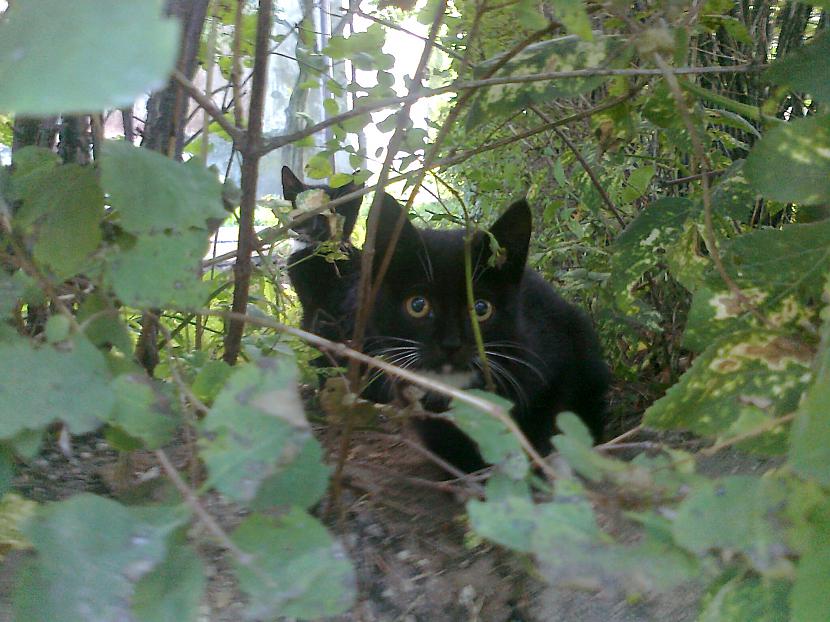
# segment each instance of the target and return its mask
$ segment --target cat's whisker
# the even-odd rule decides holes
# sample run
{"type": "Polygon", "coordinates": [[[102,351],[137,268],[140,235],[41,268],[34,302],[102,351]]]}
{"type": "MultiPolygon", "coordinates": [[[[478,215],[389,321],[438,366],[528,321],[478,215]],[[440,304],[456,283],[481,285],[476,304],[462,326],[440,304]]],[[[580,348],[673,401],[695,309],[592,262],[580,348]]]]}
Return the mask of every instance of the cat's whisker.
{"type": "Polygon", "coordinates": [[[543,383],[546,379],[542,371],[528,361],[519,357],[489,350],[485,350],[488,359],[495,358],[509,360],[526,367],[537,375],[543,383]]]}
{"type": "Polygon", "coordinates": [[[501,376],[510,386],[520,402],[526,405],[528,402],[526,393],[521,385],[515,377],[509,370],[499,363],[495,361],[488,361],[489,365],[494,376],[501,376]]]}

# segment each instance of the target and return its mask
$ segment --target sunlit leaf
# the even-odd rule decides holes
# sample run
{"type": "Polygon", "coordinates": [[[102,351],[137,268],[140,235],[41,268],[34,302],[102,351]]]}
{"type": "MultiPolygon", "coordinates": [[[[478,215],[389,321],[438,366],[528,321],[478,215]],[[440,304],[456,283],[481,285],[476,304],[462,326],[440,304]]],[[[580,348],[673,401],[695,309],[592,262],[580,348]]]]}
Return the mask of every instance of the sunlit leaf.
{"type": "Polygon", "coordinates": [[[164,83],[174,65],[179,46],[179,27],[175,20],[162,17],[163,3],[159,0],[132,0],[128,2],[112,2],[108,0],[39,0],[11,3],[0,24],[0,110],[35,115],[45,115],[74,112],[88,112],[131,105],[136,98],[164,83]]]}
{"type": "Polygon", "coordinates": [[[830,32],[825,32],[818,33],[808,45],[802,47],[798,47],[792,52],[777,60],[766,73],[766,77],[775,83],[788,86],[794,90],[803,91],[821,101],[826,103],[830,102],[830,64],[826,60],[830,55],[830,32]]]}
{"type": "Polygon", "coordinates": [[[146,375],[126,374],[117,377],[112,384],[116,397],[116,401],[108,422],[119,427],[131,436],[143,440],[148,449],[156,449],[170,441],[177,426],[178,418],[175,414],[169,396],[164,395],[159,385],[146,375]]]}

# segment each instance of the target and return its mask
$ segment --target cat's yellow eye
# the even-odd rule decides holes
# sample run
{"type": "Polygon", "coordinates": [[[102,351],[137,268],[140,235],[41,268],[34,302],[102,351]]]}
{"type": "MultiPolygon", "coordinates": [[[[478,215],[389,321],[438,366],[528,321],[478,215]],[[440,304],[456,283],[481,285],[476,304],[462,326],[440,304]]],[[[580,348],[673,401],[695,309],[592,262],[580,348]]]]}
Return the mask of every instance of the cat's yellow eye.
{"type": "Polygon", "coordinates": [[[483,299],[477,299],[473,306],[474,311],[479,322],[483,322],[491,318],[494,310],[492,303],[483,299]]]}
{"type": "Polygon", "coordinates": [[[418,319],[426,317],[431,311],[431,306],[428,300],[424,296],[418,295],[408,297],[404,304],[405,310],[410,316],[418,319]]]}

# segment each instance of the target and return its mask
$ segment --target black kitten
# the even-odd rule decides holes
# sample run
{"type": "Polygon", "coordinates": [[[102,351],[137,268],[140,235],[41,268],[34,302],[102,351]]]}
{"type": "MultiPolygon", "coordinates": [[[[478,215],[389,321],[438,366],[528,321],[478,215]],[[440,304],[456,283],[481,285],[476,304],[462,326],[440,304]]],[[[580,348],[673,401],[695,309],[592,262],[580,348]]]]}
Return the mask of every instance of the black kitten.
{"type": "MultiPolygon", "coordinates": [[[[531,231],[531,213],[526,200],[511,205],[488,231],[503,250],[492,262],[490,236],[480,232],[472,245],[475,306],[490,369],[498,393],[515,403],[511,414],[534,446],[542,453],[549,452],[556,414],[567,409],[581,416],[596,438],[601,438],[609,373],[600,352],[596,336],[587,316],[561,298],[547,282],[525,266],[531,231]]],[[[468,311],[464,271],[464,230],[417,229],[406,220],[375,302],[365,342],[366,353],[383,356],[392,363],[430,375],[461,388],[484,388],[484,381],[468,311]]],[[[343,338],[349,336],[353,321],[360,252],[352,248],[347,259],[327,269],[325,260],[305,262],[306,270],[291,269],[290,276],[304,307],[304,326],[343,338]],[[314,318],[331,320],[321,326],[314,318]]],[[[474,442],[447,421],[433,418],[415,421],[416,428],[429,449],[468,472],[485,465],[474,442]]],[[[376,245],[376,267],[384,255],[402,208],[392,197],[384,193],[376,245]]],[[[365,394],[378,402],[391,399],[390,383],[383,379],[369,385],[365,394]]],[[[429,410],[446,410],[446,399],[429,394],[423,402],[429,410]]],[[[283,182],[289,181],[287,198],[296,195],[296,177],[287,169],[283,169],[283,182]]],[[[309,248],[291,254],[292,265],[306,254],[309,248]]]]}

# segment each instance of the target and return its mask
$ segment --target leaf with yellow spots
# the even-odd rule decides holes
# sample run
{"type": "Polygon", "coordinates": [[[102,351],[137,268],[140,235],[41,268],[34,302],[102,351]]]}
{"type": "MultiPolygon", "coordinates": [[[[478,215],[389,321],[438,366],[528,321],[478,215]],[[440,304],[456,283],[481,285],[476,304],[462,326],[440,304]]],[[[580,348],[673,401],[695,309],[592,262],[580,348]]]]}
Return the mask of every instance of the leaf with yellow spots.
{"type": "MultiPolygon", "coordinates": [[[[747,410],[753,410],[754,416],[763,415],[769,418],[779,417],[793,411],[811,377],[812,350],[791,334],[758,329],[750,329],[729,334],[712,343],[695,361],[693,365],[673,387],[645,412],[644,425],[662,428],[685,428],[705,436],[716,436],[734,432],[737,422],[748,417],[747,410]]],[[[781,436],[779,445],[786,440],[779,428],[774,428],[765,434],[781,436]]]]}

